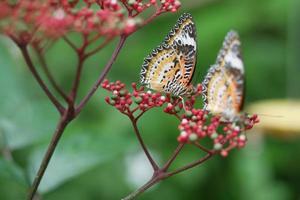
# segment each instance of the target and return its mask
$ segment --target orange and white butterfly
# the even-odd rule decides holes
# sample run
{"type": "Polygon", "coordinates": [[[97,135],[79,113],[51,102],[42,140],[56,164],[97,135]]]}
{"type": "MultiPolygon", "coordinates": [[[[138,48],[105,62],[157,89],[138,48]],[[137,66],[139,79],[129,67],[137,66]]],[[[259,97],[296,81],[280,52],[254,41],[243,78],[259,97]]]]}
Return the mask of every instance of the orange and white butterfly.
{"type": "Polygon", "coordinates": [[[211,66],[202,84],[203,89],[202,92],[204,100],[204,108],[214,114],[220,114],[225,121],[237,121],[241,117],[240,112],[243,106],[244,96],[244,66],[243,61],[241,57],[241,43],[238,34],[234,31],[230,31],[227,35],[224,40],[223,45],[219,53],[215,64],[211,66]]]}
{"type": "Polygon", "coordinates": [[[197,45],[196,42],[196,30],[195,25],[190,14],[185,13],[181,15],[177,22],[166,37],[164,41],[145,58],[142,67],[140,75],[140,80],[142,84],[151,89],[161,92],[169,93],[175,96],[182,96],[191,94],[194,90],[194,88],[191,82],[195,70],[196,62],[197,45]]]}

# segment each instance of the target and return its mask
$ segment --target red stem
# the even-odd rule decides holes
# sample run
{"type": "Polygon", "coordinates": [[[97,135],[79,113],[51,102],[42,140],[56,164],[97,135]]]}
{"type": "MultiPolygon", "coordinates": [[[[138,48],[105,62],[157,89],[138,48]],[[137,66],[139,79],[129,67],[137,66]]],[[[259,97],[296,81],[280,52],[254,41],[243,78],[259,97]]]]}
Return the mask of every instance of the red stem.
{"type": "Polygon", "coordinates": [[[202,163],[212,157],[215,154],[206,154],[206,156],[202,157],[202,158],[187,165],[176,170],[172,172],[169,172],[165,174],[165,178],[169,177],[184,171],[194,167],[202,163]]]}
{"type": "Polygon", "coordinates": [[[137,125],[137,119],[132,116],[134,115],[128,114],[128,116],[130,119],[132,123],[134,130],[134,131],[141,146],[149,161],[154,171],[157,171],[159,168],[157,164],[152,157],[145,144],[142,138],[138,128],[137,125]]]}
{"type": "Polygon", "coordinates": [[[38,187],[47,167],[57,145],[59,140],[61,137],[65,129],[68,124],[72,119],[69,114],[69,112],[68,110],[64,112],[64,113],[60,119],[51,141],[49,145],[48,146],[46,154],[44,156],[38,171],[35,177],[32,185],[29,192],[28,199],[29,200],[33,199],[36,193],[38,187]]]}
{"type": "MultiPolygon", "coordinates": [[[[84,52],[86,47],[89,43],[87,39],[87,35],[84,35],[84,42],[81,48],[78,49],[65,35],[63,38],[79,55],[79,61],[76,74],[72,88],[70,96],[67,97],[72,99],[69,103],[69,106],[67,110],[62,106],[52,94],[42,80],[36,70],[32,62],[27,49],[25,45],[18,43],[18,40],[12,35],[10,35],[13,40],[17,43],[21,50],[27,64],[30,70],[35,78],[47,95],[48,97],[58,110],[60,112],[61,116],[51,141],[48,147],[45,155],[40,166],[29,192],[28,199],[33,199],[35,195],[40,182],[44,175],[46,169],[60,139],[65,129],[70,122],[78,115],[89,100],[96,91],[106,76],[124,44],[125,41],[128,35],[122,35],[118,44],[111,58],[107,64],[104,68],[98,79],[94,85],[76,108],[74,113],[74,104],[76,97],[77,92],[79,85],[83,63],[86,57],[85,58],[84,52]]],[[[144,25],[148,24],[151,21],[157,16],[163,12],[158,11],[142,24],[144,25]]],[[[161,178],[154,177],[153,181],[147,185],[141,190],[145,190],[150,187],[157,182],[161,178]]],[[[147,151],[139,133],[135,121],[134,124],[135,130],[137,131],[137,135],[142,144],[147,151]]],[[[154,170],[158,170],[159,168],[156,164],[152,158],[152,164],[154,170]]],[[[151,158],[150,154],[148,152],[149,158],[151,158]]]]}
{"type": "Polygon", "coordinates": [[[96,53],[107,45],[113,38],[111,37],[107,38],[102,42],[104,43],[102,43],[97,47],[89,52],[85,54],[85,58],[89,57],[96,53]]]}
{"type": "Polygon", "coordinates": [[[147,183],[137,190],[130,194],[124,198],[120,199],[123,200],[130,200],[134,199],[139,195],[145,191],[158,182],[159,182],[159,179],[157,179],[154,177],[152,177],[147,183]]]}
{"type": "Polygon", "coordinates": [[[121,200],[130,200],[134,199],[139,195],[144,192],[151,187],[162,180],[167,178],[184,171],[194,167],[201,164],[207,160],[215,154],[208,154],[200,159],[187,165],[176,170],[172,172],[166,172],[165,169],[167,165],[167,169],[170,165],[170,164],[175,158],[182,149],[183,145],[178,145],[177,149],[176,149],[171,157],[171,158],[165,165],[165,167],[162,168],[155,171],[152,178],[144,185],[140,188],[134,192],[130,194],[121,200]]]}
{"type": "MultiPolygon", "coordinates": [[[[74,104],[75,100],[77,95],[78,89],[80,83],[83,66],[85,59],[86,59],[85,54],[86,47],[88,46],[88,36],[87,34],[83,34],[83,42],[82,46],[78,49],[77,50],[78,57],[78,61],[76,73],[73,84],[70,95],[69,94],[72,104],[68,105],[72,107],[74,106],[74,104]]],[[[74,109],[73,107],[72,109],[74,109]]]]}
{"type": "Polygon", "coordinates": [[[162,169],[164,172],[168,170],[173,161],[175,160],[177,156],[180,152],[184,146],[186,144],[182,143],[179,143],[177,147],[173,153],[170,158],[167,162],[163,167],[162,169]]]}
{"type": "Polygon", "coordinates": [[[61,115],[64,113],[65,109],[60,103],[53,95],[48,88],[36,70],[36,69],[32,61],[28,52],[28,50],[26,46],[24,45],[19,45],[20,49],[22,53],[26,63],[34,77],[42,89],[46,94],[50,100],[57,109],[61,115]]]}
{"type": "Polygon", "coordinates": [[[60,87],[55,80],[50,71],[44,56],[41,49],[35,48],[37,56],[40,61],[42,68],[43,69],[45,74],[49,80],[55,90],[64,98],[66,102],[69,102],[70,100],[68,96],[66,94],[60,87]]]}
{"type": "Polygon", "coordinates": [[[74,43],[67,38],[67,36],[63,36],[63,38],[68,45],[76,52],[77,52],[77,48],[74,43]]]}
{"type": "Polygon", "coordinates": [[[79,85],[81,77],[82,67],[83,69],[84,58],[83,60],[82,56],[79,56],[79,60],[78,61],[76,73],[73,84],[72,89],[70,94],[70,98],[72,102],[73,105],[76,98],[79,85]]]}
{"type": "Polygon", "coordinates": [[[209,154],[213,154],[215,152],[212,150],[210,150],[201,145],[196,142],[192,143],[198,148],[209,154]]]}

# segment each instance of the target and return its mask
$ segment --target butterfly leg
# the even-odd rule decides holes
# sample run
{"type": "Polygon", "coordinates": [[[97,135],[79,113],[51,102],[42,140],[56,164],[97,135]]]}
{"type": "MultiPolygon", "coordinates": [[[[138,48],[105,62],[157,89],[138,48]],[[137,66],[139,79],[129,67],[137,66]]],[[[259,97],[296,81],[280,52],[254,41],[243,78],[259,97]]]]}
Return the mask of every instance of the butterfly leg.
{"type": "Polygon", "coordinates": [[[178,97],[181,99],[183,106],[183,108],[186,112],[187,110],[185,104],[184,98],[181,96],[178,97]]]}

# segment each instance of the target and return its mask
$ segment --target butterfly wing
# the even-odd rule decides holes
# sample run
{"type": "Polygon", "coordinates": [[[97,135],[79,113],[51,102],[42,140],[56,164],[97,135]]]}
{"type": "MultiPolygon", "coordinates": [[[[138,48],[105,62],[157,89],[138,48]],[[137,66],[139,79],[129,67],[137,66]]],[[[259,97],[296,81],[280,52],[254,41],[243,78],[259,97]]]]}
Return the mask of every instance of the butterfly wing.
{"type": "Polygon", "coordinates": [[[167,36],[165,40],[166,43],[176,50],[179,60],[181,67],[182,65],[183,78],[184,84],[188,85],[191,81],[195,70],[196,62],[197,51],[196,32],[196,28],[194,23],[190,14],[186,13],[185,12],[178,20],[175,26],[174,27],[167,36]]]}
{"type": "Polygon", "coordinates": [[[203,95],[205,104],[204,108],[216,114],[220,114],[226,119],[232,120],[239,113],[242,108],[243,103],[244,87],[244,69],[243,62],[241,58],[240,44],[238,34],[232,31],[227,34],[224,41],[223,46],[217,58],[216,64],[211,67],[208,72],[203,82],[203,95]]]}
{"type": "Polygon", "coordinates": [[[173,95],[178,96],[183,95],[187,93],[194,73],[196,61],[196,39],[195,26],[190,15],[191,14],[183,14],[178,20],[176,24],[165,39],[163,43],[153,50],[151,54],[146,57],[142,66],[141,75],[141,83],[152,89],[168,93],[172,93],[173,95]]]}
{"type": "Polygon", "coordinates": [[[237,32],[234,31],[230,31],[226,36],[224,40],[223,45],[217,57],[216,63],[217,63],[220,67],[228,69],[232,68],[237,70],[242,74],[244,74],[244,67],[241,55],[241,43],[238,36],[237,32]]]}

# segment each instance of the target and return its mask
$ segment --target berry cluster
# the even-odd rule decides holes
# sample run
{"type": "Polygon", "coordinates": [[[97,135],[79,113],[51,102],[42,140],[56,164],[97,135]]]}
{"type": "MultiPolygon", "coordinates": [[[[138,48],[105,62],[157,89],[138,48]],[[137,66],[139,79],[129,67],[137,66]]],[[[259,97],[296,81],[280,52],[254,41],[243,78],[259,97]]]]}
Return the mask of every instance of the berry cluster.
{"type": "Polygon", "coordinates": [[[179,9],[181,5],[180,1],[176,0],[159,0],[161,1],[153,0],[148,1],[136,0],[122,0],[123,3],[129,11],[133,11],[137,12],[134,14],[136,15],[148,8],[152,6],[158,6],[158,1],[160,4],[160,10],[166,12],[175,12],[179,9]]]}
{"type": "Polygon", "coordinates": [[[245,115],[235,122],[222,121],[221,117],[217,115],[213,116],[206,111],[199,109],[193,109],[190,111],[186,111],[182,118],[179,128],[181,132],[177,139],[180,142],[184,143],[189,142],[194,143],[192,142],[200,141],[204,138],[211,138],[213,145],[211,148],[207,148],[212,152],[218,152],[223,156],[227,156],[229,151],[235,148],[241,148],[245,146],[247,137],[246,139],[245,131],[252,128],[254,124],[259,122],[257,115],[249,116],[245,115]]]}
{"type": "Polygon", "coordinates": [[[168,11],[175,12],[179,9],[181,5],[180,1],[176,0],[165,0],[160,2],[162,3],[162,8],[168,11]]]}
{"type": "Polygon", "coordinates": [[[200,96],[202,92],[202,88],[201,84],[198,84],[195,89],[194,93],[191,95],[185,100],[182,99],[177,97],[175,98],[171,98],[171,100],[168,104],[164,109],[164,112],[169,114],[176,115],[183,109],[186,110],[192,110],[195,105],[196,101],[196,98],[200,96]]]}
{"type": "Polygon", "coordinates": [[[105,97],[105,101],[116,108],[121,112],[127,114],[132,114],[139,110],[139,111],[144,112],[154,107],[158,107],[162,106],[165,102],[169,102],[170,98],[162,95],[159,93],[153,93],[149,91],[145,92],[144,87],[137,88],[136,83],[132,83],[132,87],[133,91],[132,93],[125,89],[125,84],[120,82],[121,81],[111,82],[111,84],[108,80],[104,80],[102,84],[102,87],[113,94],[109,97],[105,97]],[[134,102],[135,107],[131,106],[134,102]]]}
{"type": "Polygon", "coordinates": [[[144,87],[137,88],[136,83],[132,83],[132,93],[125,89],[125,84],[118,81],[110,83],[107,79],[102,84],[103,88],[112,93],[110,97],[105,98],[106,102],[118,109],[121,113],[132,116],[137,111],[143,113],[155,107],[161,107],[165,105],[164,112],[175,116],[181,121],[178,127],[180,134],[177,139],[181,143],[189,143],[193,144],[202,142],[204,138],[210,139],[212,144],[211,147],[206,149],[211,152],[219,153],[223,156],[227,156],[229,151],[235,148],[241,148],[245,146],[246,142],[246,138],[245,131],[252,128],[255,124],[259,122],[257,115],[250,116],[242,114],[238,121],[233,122],[223,121],[221,116],[209,114],[209,112],[202,109],[195,108],[196,99],[201,95],[201,85],[198,85],[194,94],[188,97],[184,101],[180,98],[167,95],[165,96],[159,93],[154,93],[150,91],[145,91],[144,87]]]}

